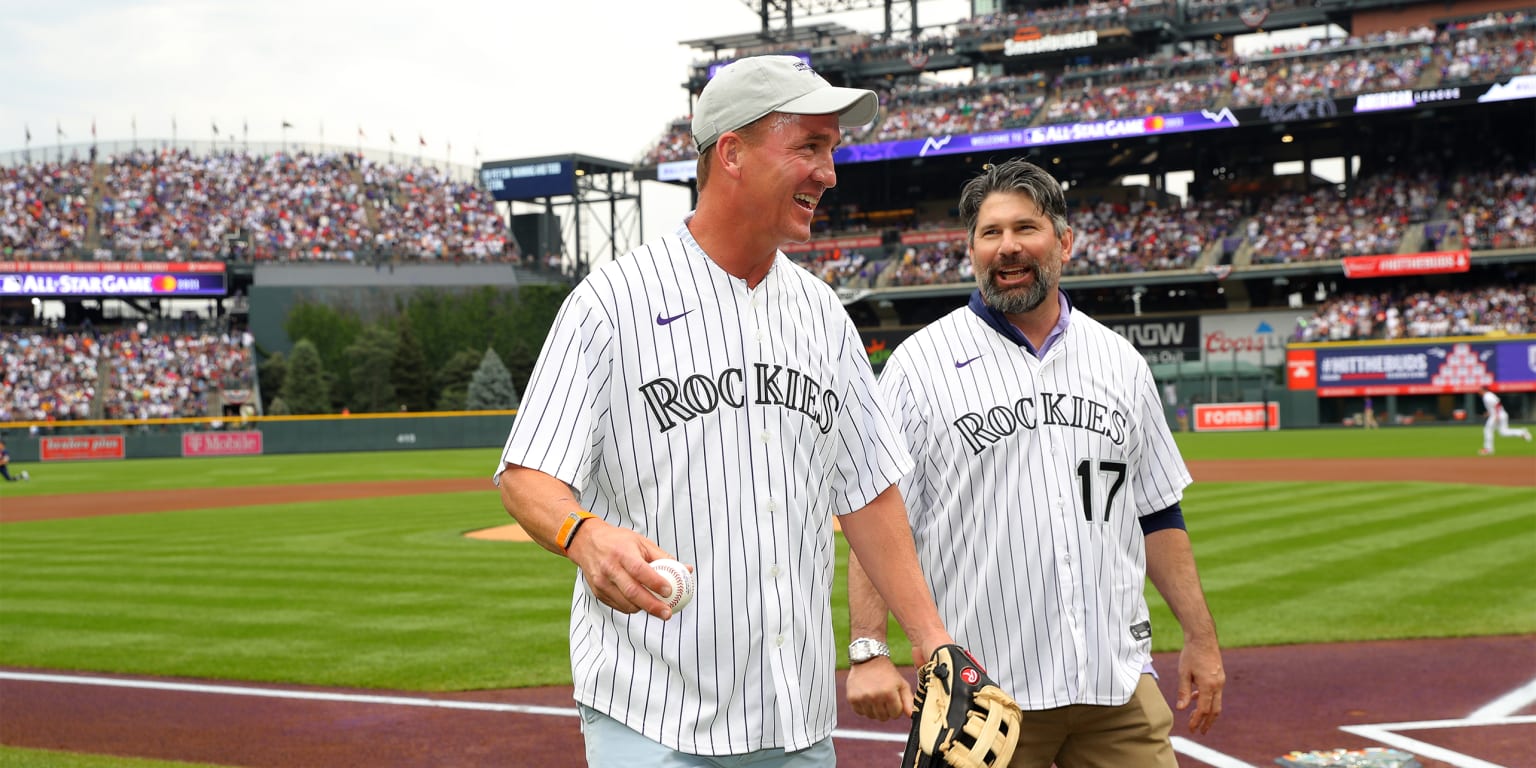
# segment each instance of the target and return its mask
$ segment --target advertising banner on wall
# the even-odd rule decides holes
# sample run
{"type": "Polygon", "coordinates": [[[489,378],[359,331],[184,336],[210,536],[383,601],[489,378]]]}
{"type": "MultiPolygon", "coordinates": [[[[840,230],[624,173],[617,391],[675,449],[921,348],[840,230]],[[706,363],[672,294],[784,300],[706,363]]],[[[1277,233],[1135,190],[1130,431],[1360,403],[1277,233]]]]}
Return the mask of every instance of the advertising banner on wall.
{"type": "Polygon", "coordinates": [[[221,262],[34,262],[0,261],[0,296],[53,297],[145,297],[222,296],[226,294],[225,264],[221,262]]]}
{"type": "Polygon", "coordinates": [[[1287,351],[1287,383],[1291,390],[1313,390],[1321,397],[1446,394],[1473,392],[1486,382],[1500,391],[1536,391],[1536,336],[1498,341],[1478,341],[1447,339],[1434,342],[1391,343],[1343,343],[1332,345],[1296,345],[1287,351]]]}
{"type": "Polygon", "coordinates": [[[1244,403],[1198,404],[1194,405],[1194,426],[1196,431],[1238,431],[1279,430],[1279,404],[1274,402],[1265,403],[1251,402],[1244,403]]]}
{"type": "Polygon", "coordinates": [[[1285,347],[1299,323],[1308,320],[1313,314],[1309,311],[1289,310],[1213,315],[1202,316],[1200,322],[1200,348],[1203,358],[1214,361],[1232,361],[1263,367],[1279,366],[1286,358],[1285,347]]]}
{"type": "Polygon", "coordinates": [[[1199,340],[1201,319],[1194,315],[1165,317],[1139,317],[1106,321],[1106,325],[1130,341],[1151,365],[1200,360],[1199,340]]]}
{"type": "Polygon", "coordinates": [[[41,437],[40,442],[40,460],[47,461],[90,460],[121,459],[125,458],[124,438],[119,435],[89,435],[76,437],[41,437]]]}
{"type": "Polygon", "coordinates": [[[263,451],[263,437],[260,431],[251,430],[236,432],[189,432],[181,434],[182,456],[189,457],[248,455],[260,455],[263,451]]]}

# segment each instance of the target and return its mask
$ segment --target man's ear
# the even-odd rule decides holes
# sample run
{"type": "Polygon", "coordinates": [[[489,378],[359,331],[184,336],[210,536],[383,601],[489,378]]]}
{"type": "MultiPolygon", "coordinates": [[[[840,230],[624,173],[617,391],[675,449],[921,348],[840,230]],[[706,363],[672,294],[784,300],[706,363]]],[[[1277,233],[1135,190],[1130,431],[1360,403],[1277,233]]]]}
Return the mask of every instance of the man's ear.
{"type": "Polygon", "coordinates": [[[740,134],[730,131],[723,134],[717,141],[715,149],[719,167],[734,176],[740,176],[740,165],[745,148],[745,144],[740,134]]]}

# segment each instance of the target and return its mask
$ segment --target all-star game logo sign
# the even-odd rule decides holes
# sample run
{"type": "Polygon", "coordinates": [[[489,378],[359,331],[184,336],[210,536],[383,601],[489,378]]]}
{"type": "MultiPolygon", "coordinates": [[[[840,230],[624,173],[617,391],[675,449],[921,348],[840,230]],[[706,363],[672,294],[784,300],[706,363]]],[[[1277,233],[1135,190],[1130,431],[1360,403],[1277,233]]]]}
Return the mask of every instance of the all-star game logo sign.
{"type": "Polygon", "coordinates": [[[1258,29],[1268,17],[1270,10],[1267,2],[1251,3],[1244,6],[1239,12],[1239,17],[1249,29],[1258,29]]]}

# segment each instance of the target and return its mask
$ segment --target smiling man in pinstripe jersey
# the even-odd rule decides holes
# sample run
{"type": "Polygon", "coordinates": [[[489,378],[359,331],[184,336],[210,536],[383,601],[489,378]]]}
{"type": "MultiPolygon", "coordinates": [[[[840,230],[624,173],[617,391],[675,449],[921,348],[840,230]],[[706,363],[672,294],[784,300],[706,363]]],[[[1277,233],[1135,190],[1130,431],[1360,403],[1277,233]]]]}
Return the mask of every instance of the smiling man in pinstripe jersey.
{"type": "Polygon", "coordinates": [[[573,677],[590,766],[752,766],[795,768],[831,765],[837,704],[830,598],[835,558],[833,515],[922,656],[951,640],[924,585],[896,482],[912,462],[882,407],[860,338],[833,290],[780,253],[781,244],[807,240],[816,206],[836,180],[832,157],[842,128],[872,121],[878,104],[874,92],[833,87],[795,57],[767,56],[740,60],[722,69],[700,95],[692,125],[699,151],[699,207],[673,231],[594,271],[567,297],[541,353],[496,470],[505,507],[537,542],[577,563],[570,636],[573,677]],[[673,615],[652,592],[667,585],[647,564],[669,556],[694,566],[698,591],[687,609],[673,615]]]}
{"type": "MultiPolygon", "coordinates": [[[[968,304],[905,340],[889,357],[879,384],[917,465],[901,483],[924,571],[947,626],[961,644],[976,650],[1002,688],[1026,710],[1013,768],[1109,766],[1178,766],[1169,740],[1173,716],[1150,674],[1151,629],[1143,589],[1148,574],[1184,630],[1177,707],[1196,703],[1187,725],[1192,732],[1206,733],[1220,713],[1225,678],[1215,628],[1196,571],[1179,501],[1191,479],[1171,437],[1148,365],[1130,343],[1072,306],[1057,286],[1074,241],[1060,184],[1040,167],[1016,160],[987,168],[964,187],[960,202],[978,287],[968,304]]],[[[848,698],[858,713],[885,720],[906,713],[911,689],[886,657],[855,663],[848,679],[848,698]]],[[[884,640],[887,609],[856,561],[850,563],[851,630],[856,638],[884,640]]]]}

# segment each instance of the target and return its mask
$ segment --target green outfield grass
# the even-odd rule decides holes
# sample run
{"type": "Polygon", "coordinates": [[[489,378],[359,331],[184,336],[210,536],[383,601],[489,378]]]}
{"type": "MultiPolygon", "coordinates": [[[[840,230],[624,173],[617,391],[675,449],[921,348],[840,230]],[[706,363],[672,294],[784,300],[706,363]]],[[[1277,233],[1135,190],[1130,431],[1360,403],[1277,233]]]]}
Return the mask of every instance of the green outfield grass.
{"type": "Polygon", "coordinates": [[[213,764],[158,761],[107,755],[95,755],[19,748],[0,746],[0,768],[208,768],[213,764]]]}
{"type": "MultiPolygon", "coordinates": [[[[0,665],[57,669],[432,691],[569,683],[566,635],[573,566],[533,545],[469,540],[462,533],[508,521],[488,483],[486,491],[2,524],[0,537],[0,665]]],[[[1196,484],[1184,502],[1203,578],[1226,646],[1536,632],[1536,574],[1528,565],[1536,546],[1536,492],[1530,487],[1365,483],[1196,484]]],[[[34,465],[34,482],[7,486],[6,494],[437,477],[488,477],[497,450],[485,450],[34,465]]],[[[1258,458],[1266,445],[1278,456],[1453,456],[1475,451],[1479,433],[1471,427],[1179,436],[1189,458],[1258,458]]],[[[1179,647],[1176,625],[1153,592],[1156,651],[1179,647]]],[[[840,639],[848,639],[841,574],[832,607],[840,639]]],[[[1503,440],[1501,449],[1535,455],[1527,444],[1503,440]]]]}
{"type": "MultiPolygon", "coordinates": [[[[1311,430],[1282,430],[1270,432],[1176,433],[1175,438],[1186,460],[1326,458],[1406,458],[1475,456],[1482,445],[1483,423],[1478,421],[1464,426],[1396,426],[1373,430],[1339,428],[1311,430]]],[[[1499,455],[1536,457],[1536,445],[1515,439],[1496,438],[1495,447],[1499,455]]],[[[1532,472],[1536,474],[1536,463],[1532,463],[1532,472]]]]}
{"type": "Polygon", "coordinates": [[[159,490],[181,488],[235,487],[425,479],[484,476],[488,485],[499,454],[499,448],[430,451],[300,454],[233,457],[141,459],[110,461],[41,463],[16,463],[11,470],[27,469],[32,475],[30,483],[0,483],[0,496],[111,492],[125,490],[159,490]]]}

